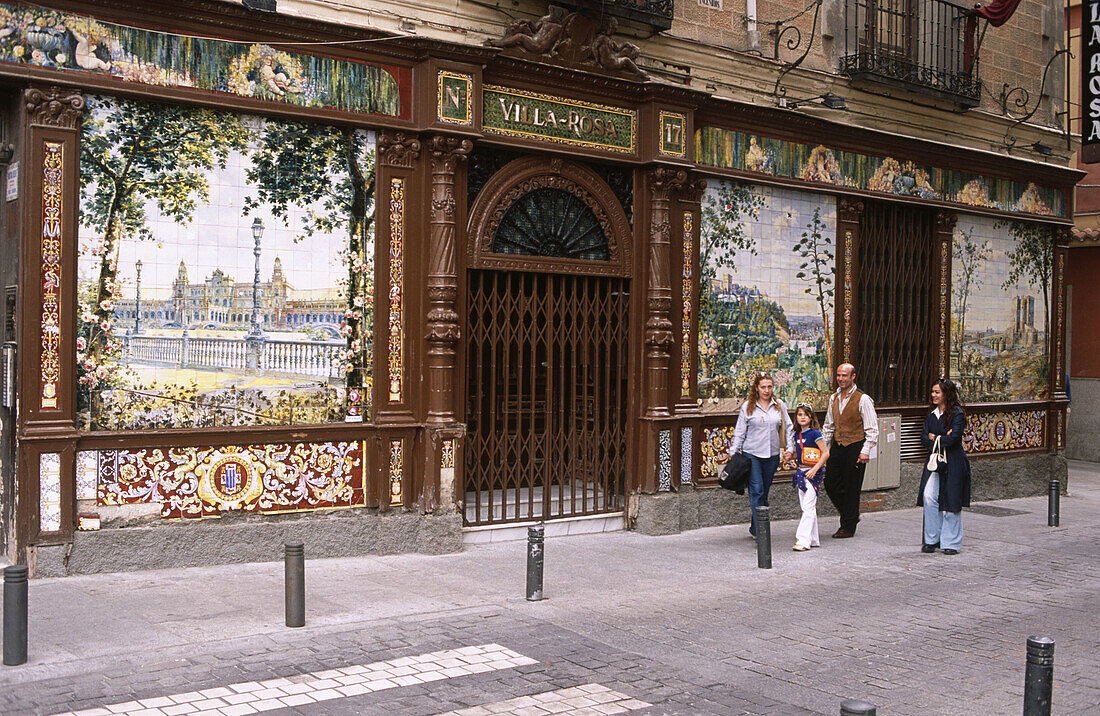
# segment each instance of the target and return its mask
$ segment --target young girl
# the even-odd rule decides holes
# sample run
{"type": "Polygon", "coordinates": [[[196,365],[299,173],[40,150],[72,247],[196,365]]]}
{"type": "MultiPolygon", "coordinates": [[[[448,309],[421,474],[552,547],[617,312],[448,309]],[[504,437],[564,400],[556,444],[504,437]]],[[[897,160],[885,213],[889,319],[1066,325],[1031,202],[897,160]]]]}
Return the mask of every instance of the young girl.
{"type": "Polygon", "coordinates": [[[794,551],[806,551],[812,547],[819,546],[818,524],[816,509],[817,496],[823,482],[824,474],[824,466],[828,457],[828,450],[817,423],[812,407],[801,402],[796,408],[795,420],[799,427],[799,432],[794,445],[795,474],[793,480],[794,487],[798,490],[802,516],[796,531],[796,541],[793,547],[794,551]]]}

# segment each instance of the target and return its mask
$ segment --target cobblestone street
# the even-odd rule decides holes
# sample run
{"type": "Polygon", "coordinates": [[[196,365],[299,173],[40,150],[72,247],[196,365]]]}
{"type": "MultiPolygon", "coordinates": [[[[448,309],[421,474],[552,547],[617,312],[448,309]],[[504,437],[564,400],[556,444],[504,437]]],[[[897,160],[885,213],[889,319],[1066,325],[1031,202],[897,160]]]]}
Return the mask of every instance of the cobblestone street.
{"type": "MultiPolygon", "coordinates": [[[[760,570],[745,525],[647,538],[630,532],[548,539],[546,546],[545,602],[525,602],[523,542],[469,546],[462,554],[434,557],[416,555],[307,561],[307,627],[283,627],[282,563],[36,580],[30,584],[30,663],[0,669],[0,714],[243,714],[260,712],[314,714],[603,714],[836,714],[845,697],[876,703],[879,714],[1016,714],[1022,710],[1026,636],[1045,633],[1056,641],[1054,711],[1059,714],[1100,713],[1100,466],[1073,462],[1059,528],[1046,527],[1046,497],[979,504],[964,514],[964,550],[956,556],[921,554],[919,509],[865,515],[854,540],[823,539],[820,550],[791,552],[795,522],[774,523],[774,570],[760,570]]],[[[822,536],[835,530],[836,518],[825,518],[822,536]]]]}

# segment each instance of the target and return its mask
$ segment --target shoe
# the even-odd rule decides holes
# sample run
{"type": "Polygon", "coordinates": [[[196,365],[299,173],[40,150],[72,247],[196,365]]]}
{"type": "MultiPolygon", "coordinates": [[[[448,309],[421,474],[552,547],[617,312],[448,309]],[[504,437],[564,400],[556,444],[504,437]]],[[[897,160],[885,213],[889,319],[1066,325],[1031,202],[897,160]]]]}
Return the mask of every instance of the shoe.
{"type": "Polygon", "coordinates": [[[810,548],[797,543],[793,544],[793,551],[803,552],[805,551],[809,551],[810,548]]]}
{"type": "Polygon", "coordinates": [[[955,549],[943,549],[942,551],[944,555],[956,555],[960,552],[959,551],[955,549]]]}
{"type": "Polygon", "coordinates": [[[854,536],[854,532],[849,531],[843,528],[839,528],[832,536],[834,538],[850,538],[854,536]]]}
{"type": "Polygon", "coordinates": [[[934,553],[937,548],[939,547],[939,543],[932,544],[924,543],[922,546],[921,551],[924,553],[934,553]]]}

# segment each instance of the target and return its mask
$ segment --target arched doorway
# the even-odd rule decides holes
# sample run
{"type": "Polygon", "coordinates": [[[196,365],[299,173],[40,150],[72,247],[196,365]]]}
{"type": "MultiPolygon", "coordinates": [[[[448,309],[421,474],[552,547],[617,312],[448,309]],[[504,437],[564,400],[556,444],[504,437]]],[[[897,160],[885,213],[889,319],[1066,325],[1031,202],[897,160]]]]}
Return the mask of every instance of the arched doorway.
{"type": "Polygon", "coordinates": [[[469,224],[466,353],[466,418],[464,518],[467,525],[484,525],[615,512],[622,509],[626,474],[630,268],[630,223],[614,193],[595,172],[577,163],[524,157],[509,163],[489,179],[473,204],[469,224]]]}

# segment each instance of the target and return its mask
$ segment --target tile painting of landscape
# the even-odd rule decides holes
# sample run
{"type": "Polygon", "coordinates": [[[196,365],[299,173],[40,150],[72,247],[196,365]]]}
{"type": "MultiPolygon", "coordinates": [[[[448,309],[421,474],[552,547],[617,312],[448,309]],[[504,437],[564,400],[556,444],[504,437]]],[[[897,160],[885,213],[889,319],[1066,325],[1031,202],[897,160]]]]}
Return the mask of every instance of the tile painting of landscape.
{"type": "Polygon", "coordinates": [[[767,370],[773,374],[777,395],[792,407],[802,400],[822,409],[829,389],[831,345],[833,333],[836,206],[832,197],[772,187],[711,181],[703,200],[700,251],[700,359],[699,394],[706,404],[721,410],[736,410],[746,394],[755,371],[767,370]]]}
{"type": "Polygon", "coordinates": [[[369,409],[374,183],[374,137],[365,131],[94,96],[87,98],[81,150],[82,211],[79,244],[78,409],[82,428],[102,430],[178,427],[310,424],[362,419],[369,409]]]}
{"type": "Polygon", "coordinates": [[[952,329],[951,374],[958,379],[964,402],[977,403],[1042,399],[1048,396],[1048,307],[1050,298],[1052,246],[1050,229],[1037,225],[973,216],[960,216],[954,232],[952,279],[952,329]]]}

